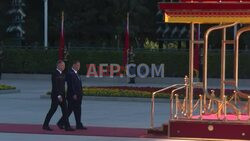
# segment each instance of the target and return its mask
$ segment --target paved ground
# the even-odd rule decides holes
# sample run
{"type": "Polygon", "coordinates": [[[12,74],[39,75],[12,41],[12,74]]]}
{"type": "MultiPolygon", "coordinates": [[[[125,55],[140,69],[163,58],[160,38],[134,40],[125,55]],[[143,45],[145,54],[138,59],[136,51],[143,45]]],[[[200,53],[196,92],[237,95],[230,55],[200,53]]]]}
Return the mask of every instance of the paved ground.
{"type": "MultiPolygon", "coordinates": [[[[42,124],[46,113],[48,111],[50,104],[50,99],[40,99],[40,95],[46,93],[50,88],[50,79],[30,78],[23,79],[5,78],[0,81],[2,83],[16,86],[17,88],[21,90],[21,93],[16,94],[12,94],[0,95],[0,123],[21,123],[42,124]]],[[[144,102],[130,102],[108,101],[97,101],[91,100],[89,101],[84,101],[82,108],[83,108],[83,115],[82,119],[84,123],[88,126],[96,126],[119,127],[134,127],[149,128],[149,117],[150,103],[144,102]]],[[[59,140],[61,141],[70,139],[71,141],[78,140],[98,141],[99,140],[132,140],[130,141],[139,140],[143,140],[141,139],[119,138],[86,137],[68,136],[35,135],[19,134],[14,134],[0,133],[0,140],[10,141],[9,140],[17,141],[23,140],[27,141],[32,140],[59,140]]],[[[167,121],[168,110],[163,107],[167,107],[167,103],[157,103],[157,117],[157,124],[159,125],[165,121],[167,121]]],[[[51,124],[55,124],[57,120],[60,117],[61,113],[59,110],[56,114],[52,119],[51,124]]],[[[70,120],[73,126],[74,124],[74,119],[72,116],[70,120]]],[[[152,140],[154,139],[142,139],[144,140],[152,140]]]]}
{"type": "MultiPolygon", "coordinates": [[[[45,75],[11,75],[9,74],[4,76],[0,83],[12,85],[21,90],[21,93],[16,94],[0,95],[0,123],[19,123],[42,124],[46,113],[49,108],[51,102],[47,99],[40,99],[40,95],[45,93],[51,89],[49,76],[45,75]]],[[[83,115],[82,120],[86,126],[125,127],[134,127],[149,128],[150,102],[133,102],[105,101],[85,100],[82,106],[83,110],[83,115]]],[[[67,140],[76,141],[80,140],[93,141],[119,140],[122,141],[129,140],[127,141],[144,140],[161,140],[159,139],[139,139],[127,138],[93,137],[64,136],[48,135],[13,134],[4,133],[0,133],[0,141],[19,141],[44,140],[48,141],[53,140],[58,140],[62,141],[67,140]]],[[[159,126],[163,123],[168,120],[169,110],[168,103],[156,103],[156,125],[159,126]]],[[[84,85],[102,85],[100,84],[109,85],[121,85],[127,83],[116,83],[117,80],[113,81],[107,80],[99,82],[98,79],[85,79],[84,85]]],[[[54,125],[60,116],[62,112],[58,111],[50,123],[54,125]]],[[[134,86],[152,86],[150,83],[145,81],[147,83],[138,83],[134,86]]],[[[154,86],[165,86],[161,79],[161,83],[154,83],[154,86]]],[[[177,82],[182,79],[175,79],[177,80],[171,79],[171,82],[177,82]]],[[[70,120],[73,126],[74,124],[74,120],[72,116],[70,120]]],[[[242,88],[249,88],[246,83],[242,88]]],[[[170,85],[170,82],[166,83],[166,85],[170,85]]],[[[246,81],[247,82],[250,80],[243,80],[246,81]]]]}
{"type": "MultiPolygon", "coordinates": [[[[115,77],[113,78],[108,77],[98,78],[94,78],[92,77],[88,78],[84,76],[81,76],[82,80],[84,81],[83,85],[86,86],[127,86],[138,87],[136,86],[145,87],[163,87],[168,86],[173,84],[177,84],[184,83],[184,78],[169,77],[161,78],[136,78],[136,83],[134,84],[129,84],[126,82],[130,81],[126,78],[115,77]]],[[[50,81],[50,75],[38,74],[32,74],[34,75],[26,74],[3,74],[3,80],[16,80],[20,79],[22,81],[36,80],[43,81],[50,81]]],[[[250,90],[250,79],[240,79],[239,82],[239,88],[242,90],[250,90]]],[[[208,78],[208,87],[211,88],[220,88],[220,79],[214,78],[208,78]]],[[[37,85],[39,90],[40,89],[44,89],[45,87],[49,87],[50,83],[45,83],[48,85],[37,85]]],[[[20,82],[19,81],[15,82],[17,83],[22,87],[27,88],[28,86],[24,83],[23,85],[18,83],[20,82]]],[[[231,88],[233,87],[227,86],[225,87],[227,88],[231,88]]],[[[193,81],[197,81],[196,77],[193,81]]],[[[14,82],[13,82],[11,83],[16,83],[14,82]]]]}
{"type": "MultiPolygon", "coordinates": [[[[79,136],[71,136],[67,135],[63,136],[55,135],[38,135],[20,134],[10,134],[0,133],[0,140],[3,141],[167,141],[164,139],[146,139],[130,138],[126,138],[108,137],[97,137],[83,136],[85,137],[79,136]]],[[[185,140],[173,140],[176,141],[187,141],[185,140]]]]}

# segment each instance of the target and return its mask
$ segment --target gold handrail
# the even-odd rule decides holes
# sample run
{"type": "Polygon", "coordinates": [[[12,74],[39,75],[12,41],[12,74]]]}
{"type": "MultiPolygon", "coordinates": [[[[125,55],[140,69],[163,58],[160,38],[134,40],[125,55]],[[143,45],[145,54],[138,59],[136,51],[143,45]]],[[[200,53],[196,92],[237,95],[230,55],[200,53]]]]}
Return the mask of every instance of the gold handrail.
{"type": "Polygon", "coordinates": [[[233,92],[236,92],[237,95],[242,98],[247,99],[248,99],[248,98],[250,95],[246,93],[242,92],[238,90],[233,92]]]}
{"type": "Polygon", "coordinates": [[[246,26],[248,27],[244,27],[238,30],[235,37],[235,43],[234,58],[234,72],[235,86],[237,90],[238,88],[238,67],[239,61],[238,63],[239,59],[239,39],[242,33],[249,31],[250,31],[250,26],[246,26]]]}
{"type": "Polygon", "coordinates": [[[153,129],[154,127],[154,116],[155,102],[155,95],[161,92],[165,91],[169,89],[174,88],[178,86],[183,86],[186,84],[175,84],[170,86],[169,86],[162,89],[156,91],[152,93],[151,103],[151,107],[150,120],[150,128],[153,129]]]}
{"type": "Polygon", "coordinates": [[[213,31],[226,28],[231,27],[235,25],[237,25],[236,21],[235,23],[228,24],[215,26],[210,28],[205,32],[204,41],[204,48],[203,53],[204,57],[203,64],[203,87],[204,93],[208,93],[207,90],[207,64],[208,48],[208,40],[209,34],[213,31]]]}

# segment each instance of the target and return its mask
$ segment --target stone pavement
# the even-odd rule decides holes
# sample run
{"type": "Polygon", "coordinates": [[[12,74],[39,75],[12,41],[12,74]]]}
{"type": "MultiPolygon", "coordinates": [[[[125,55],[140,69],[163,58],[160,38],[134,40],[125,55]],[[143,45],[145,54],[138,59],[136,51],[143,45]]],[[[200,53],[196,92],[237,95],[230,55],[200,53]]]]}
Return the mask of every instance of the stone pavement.
{"type": "MultiPolygon", "coordinates": [[[[136,78],[136,83],[134,84],[128,84],[128,79],[124,77],[123,78],[117,77],[112,78],[108,77],[96,78],[92,77],[88,78],[85,76],[81,76],[83,83],[84,86],[121,86],[142,87],[165,87],[170,85],[184,83],[184,76],[183,78],[177,77],[154,78],[136,78]]],[[[19,80],[26,81],[33,80],[46,81],[50,81],[50,79],[50,75],[44,74],[3,74],[3,80],[19,80]]],[[[208,88],[220,88],[220,79],[216,78],[208,78],[208,88]]],[[[242,90],[250,90],[250,79],[239,79],[239,88],[242,90]]],[[[50,82],[46,85],[46,87],[50,87],[50,82]]],[[[231,89],[233,87],[227,86],[225,87],[231,89]]],[[[193,81],[197,81],[196,77],[193,81]]],[[[40,88],[44,88],[45,86],[40,86],[42,87],[40,88]]]]}
{"type": "MultiPolygon", "coordinates": [[[[80,136],[76,136],[64,135],[65,136],[57,135],[36,135],[24,134],[0,133],[0,140],[3,141],[168,141],[170,140],[162,139],[149,139],[131,138],[127,138],[109,137],[99,137],[83,136],[85,137],[80,136]]],[[[174,141],[188,141],[186,140],[179,140],[175,139],[174,141]]]]}
{"type": "MultiPolygon", "coordinates": [[[[21,90],[21,93],[0,95],[0,123],[12,123],[35,124],[42,124],[50,105],[50,100],[46,99],[40,99],[40,95],[45,93],[51,89],[50,75],[28,75],[8,74],[4,74],[3,78],[0,82],[1,83],[12,85],[21,90]]],[[[90,126],[118,127],[141,128],[149,128],[150,116],[150,102],[120,101],[105,101],[85,100],[82,106],[83,110],[82,119],[85,125],[90,126]]],[[[44,140],[48,141],[53,140],[58,140],[62,141],[67,140],[76,141],[80,140],[93,141],[118,140],[122,141],[129,140],[127,141],[144,140],[161,140],[159,139],[150,139],[128,138],[98,137],[86,137],[58,135],[41,135],[0,133],[0,141],[19,141],[44,140]]],[[[106,78],[100,79],[92,78],[88,79],[83,77],[83,85],[90,86],[122,86],[124,85],[129,86],[123,78],[121,82],[117,80],[111,81],[106,78]]],[[[169,110],[169,103],[156,103],[156,111],[155,116],[156,126],[159,126],[168,120],[169,110]]],[[[167,78],[164,80],[150,80],[146,80],[132,86],[154,86],[158,87],[165,86],[181,81],[181,78],[167,78]]],[[[59,108],[55,115],[51,120],[51,124],[56,124],[56,123],[62,113],[59,108]]],[[[243,88],[249,89],[249,80],[243,80],[245,84],[240,86],[243,88]]],[[[70,119],[71,124],[75,125],[73,115],[70,119]]]]}

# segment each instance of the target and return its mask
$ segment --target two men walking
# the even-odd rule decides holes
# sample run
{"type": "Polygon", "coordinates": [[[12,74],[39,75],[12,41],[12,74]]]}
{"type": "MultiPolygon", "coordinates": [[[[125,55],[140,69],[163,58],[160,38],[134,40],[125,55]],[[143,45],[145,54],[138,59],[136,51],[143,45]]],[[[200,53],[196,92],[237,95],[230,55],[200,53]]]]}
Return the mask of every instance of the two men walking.
{"type": "Polygon", "coordinates": [[[51,106],[49,111],[46,116],[43,126],[44,131],[45,130],[52,131],[52,130],[49,126],[49,122],[59,106],[61,107],[62,112],[62,116],[60,120],[58,121],[57,125],[60,129],[64,129],[67,131],[72,131],[75,130],[71,128],[68,119],[72,112],[74,112],[74,114],[76,122],[76,129],[87,129],[81,122],[81,115],[82,93],[82,85],[81,80],[78,74],[78,72],[80,68],[80,63],[81,62],[77,61],[74,62],[72,67],[68,72],[65,78],[65,74],[63,72],[65,68],[65,64],[63,61],[59,60],[57,63],[57,67],[55,72],[52,75],[52,85],[51,102],[51,106]],[[67,96],[65,96],[65,79],[67,82],[68,89],[67,92],[67,96]]]}

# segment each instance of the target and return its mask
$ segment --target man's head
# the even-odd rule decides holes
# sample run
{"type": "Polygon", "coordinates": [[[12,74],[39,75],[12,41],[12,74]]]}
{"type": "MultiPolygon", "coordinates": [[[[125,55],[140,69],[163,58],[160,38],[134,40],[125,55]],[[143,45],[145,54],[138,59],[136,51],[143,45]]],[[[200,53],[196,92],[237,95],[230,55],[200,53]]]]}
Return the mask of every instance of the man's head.
{"type": "Polygon", "coordinates": [[[81,70],[80,69],[80,62],[81,61],[77,60],[73,62],[72,68],[77,71],[81,70]]]}
{"type": "Polygon", "coordinates": [[[60,60],[58,60],[57,63],[57,69],[61,71],[63,71],[65,69],[65,65],[64,61],[60,60]]]}

